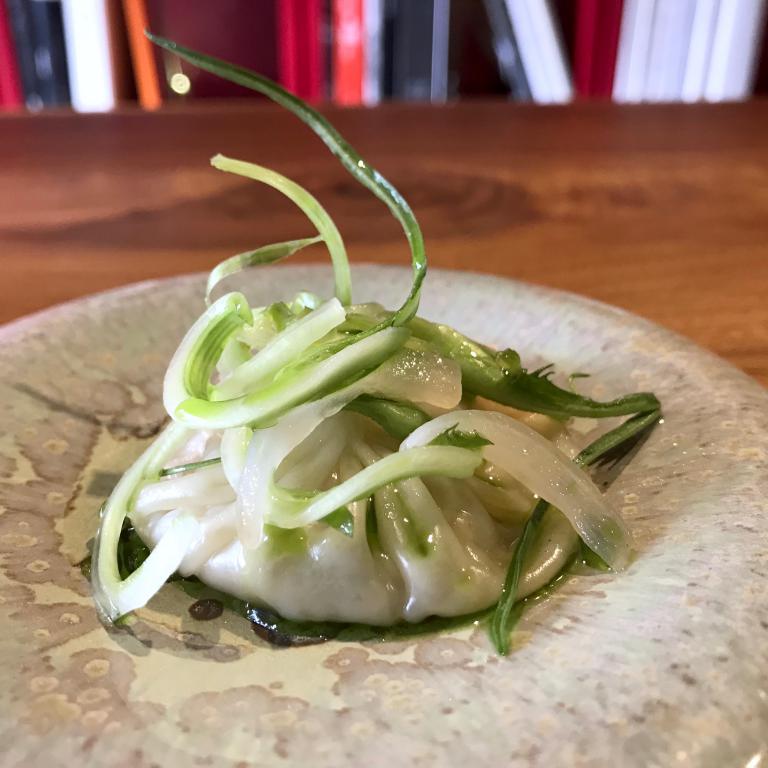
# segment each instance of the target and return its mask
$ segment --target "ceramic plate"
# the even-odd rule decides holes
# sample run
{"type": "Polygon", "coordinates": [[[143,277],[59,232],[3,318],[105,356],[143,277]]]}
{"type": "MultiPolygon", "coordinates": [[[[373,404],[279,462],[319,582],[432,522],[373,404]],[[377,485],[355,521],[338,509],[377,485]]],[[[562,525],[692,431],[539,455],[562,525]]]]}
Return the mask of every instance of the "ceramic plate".
{"type": "MultiPolygon", "coordinates": [[[[768,394],[758,384],[707,352],[630,314],[577,297],[485,276],[432,271],[427,284],[421,312],[491,344],[518,348],[529,365],[554,360],[564,371],[590,371],[585,388],[599,398],[652,388],[664,401],[665,419],[607,494],[636,532],[639,556],[625,574],[577,577],[525,616],[508,659],[496,657],[480,627],[393,644],[336,644],[279,650],[261,644],[245,621],[233,616],[206,623],[190,620],[187,597],[169,586],[124,630],[107,632],[96,619],[87,584],[77,566],[95,529],[97,509],[119,475],[164,420],[159,394],[165,366],[181,335],[202,307],[202,277],[143,284],[59,307],[0,329],[0,680],[0,740],[3,766],[281,766],[554,766],[750,766],[765,762],[768,733],[768,394]]],[[[244,280],[254,303],[265,303],[304,287],[331,294],[329,270],[300,266],[253,271],[244,280]]],[[[398,305],[410,280],[405,269],[354,267],[356,298],[398,305]]]]}

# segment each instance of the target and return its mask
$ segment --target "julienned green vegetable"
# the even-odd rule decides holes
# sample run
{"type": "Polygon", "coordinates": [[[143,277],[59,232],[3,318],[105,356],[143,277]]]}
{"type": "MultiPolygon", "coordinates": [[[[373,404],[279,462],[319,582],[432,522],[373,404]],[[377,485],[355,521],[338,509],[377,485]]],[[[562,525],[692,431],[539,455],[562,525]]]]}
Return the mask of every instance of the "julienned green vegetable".
{"type": "Polygon", "coordinates": [[[250,250],[227,259],[212,270],[204,297],[207,307],[185,336],[166,370],[162,399],[172,422],[125,474],[103,507],[91,571],[95,599],[102,617],[110,622],[143,606],[172,575],[192,590],[201,582],[247,614],[268,637],[296,640],[398,636],[491,615],[491,637],[500,654],[508,652],[510,632],[526,598],[560,578],[582,548],[614,570],[624,568],[631,558],[631,536],[624,522],[606,503],[584,469],[623,448],[659,418],[659,401],[650,393],[631,394],[609,402],[598,402],[555,384],[547,368],[528,373],[514,350],[494,350],[452,329],[416,316],[426,265],[422,235],[412,210],[393,186],[363,160],[319,113],[266,78],[151,35],[153,41],[201,68],[261,92],[305,121],[358,182],[384,202],[403,227],[411,252],[414,282],[402,306],[393,312],[374,304],[353,304],[350,272],[342,236],[320,203],[298,184],[264,167],[218,155],[211,162],[217,169],[266,183],[289,197],[306,215],[317,234],[250,250]],[[253,308],[242,293],[229,292],[212,301],[224,280],[249,267],[273,263],[319,243],[327,248],[333,265],[336,296],[324,299],[308,292],[253,308]],[[623,417],[632,417],[585,448],[571,461],[570,417],[623,417]]]}

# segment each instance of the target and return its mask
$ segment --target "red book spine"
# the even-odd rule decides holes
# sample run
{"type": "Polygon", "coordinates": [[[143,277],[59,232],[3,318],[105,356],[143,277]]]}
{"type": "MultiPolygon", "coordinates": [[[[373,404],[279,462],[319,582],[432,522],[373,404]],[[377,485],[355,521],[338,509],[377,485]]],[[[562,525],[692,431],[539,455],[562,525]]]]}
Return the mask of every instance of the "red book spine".
{"type": "Polygon", "coordinates": [[[9,110],[21,108],[24,104],[21,82],[16,59],[16,55],[11,33],[6,7],[4,1],[0,0],[0,108],[9,110]]]}
{"type": "Polygon", "coordinates": [[[578,96],[583,97],[588,97],[592,95],[593,72],[595,65],[595,52],[600,43],[597,33],[600,9],[600,0],[578,0],[576,11],[574,52],[573,56],[574,80],[575,89],[578,96]]]}
{"type": "Polygon", "coordinates": [[[311,102],[320,101],[323,95],[324,65],[321,37],[322,13],[322,0],[278,0],[277,9],[277,33],[279,53],[278,65],[280,82],[286,88],[301,98],[311,102]]]}
{"type": "Polygon", "coordinates": [[[364,34],[364,15],[363,0],[334,0],[333,7],[333,95],[336,102],[343,105],[361,105],[363,100],[363,80],[364,58],[363,42],[364,34]]]}
{"type": "Polygon", "coordinates": [[[144,34],[144,30],[150,28],[148,17],[147,6],[145,0],[123,0],[123,8],[132,65],[139,103],[144,109],[151,110],[159,108],[162,103],[162,98],[160,86],[160,77],[152,44],[144,34]]]}
{"type": "Polygon", "coordinates": [[[592,95],[598,98],[610,99],[612,95],[623,7],[623,0],[601,0],[599,17],[596,38],[596,45],[593,61],[591,89],[592,95]]]}

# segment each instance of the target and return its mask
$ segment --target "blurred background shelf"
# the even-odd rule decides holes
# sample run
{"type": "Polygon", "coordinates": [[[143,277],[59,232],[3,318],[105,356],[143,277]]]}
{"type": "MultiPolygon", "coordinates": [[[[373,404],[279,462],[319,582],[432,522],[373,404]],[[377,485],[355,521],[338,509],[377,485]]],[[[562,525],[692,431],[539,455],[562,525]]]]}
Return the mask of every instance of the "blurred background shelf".
{"type": "MultiPolygon", "coordinates": [[[[631,310],[686,335],[768,384],[768,117],[768,101],[754,100],[742,104],[624,106],[599,101],[547,108],[487,101],[461,102],[440,107],[415,104],[386,104],[376,109],[322,108],[354,146],[400,189],[413,206],[424,231],[431,266],[493,273],[573,291],[631,310]]],[[[337,222],[353,260],[405,265],[409,257],[402,233],[383,205],[350,178],[313,135],[292,116],[269,104],[235,100],[222,103],[190,101],[153,114],[138,110],[98,115],[57,114],[8,116],[0,121],[0,271],[0,322],[71,298],[139,280],[209,269],[217,260],[262,244],[309,234],[308,224],[289,202],[270,189],[209,168],[208,158],[219,151],[269,164],[313,190],[337,222]]],[[[328,257],[320,246],[301,255],[320,262],[328,257]]]]}
{"type": "MultiPolygon", "coordinates": [[[[219,151],[275,166],[311,188],[336,217],[354,259],[396,264],[408,261],[402,235],[382,206],[351,180],[301,124],[247,90],[216,80],[154,49],[142,34],[145,28],[260,71],[320,106],[359,149],[402,189],[420,218],[432,266],[489,272],[575,291],[631,310],[687,335],[768,384],[768,134],[766,0],[214,0],[0,0],[0,270],[0,323],[74,297],[139,280],[207,269],[218,259],[270,241],[296,237],[302,219],[276,194],[210,169],[207,158],[219,151]]],[[[305,258],[323,260],[319,247],[305,258]]]]}
{"type": "Polygon", "coordinates": [[[214,0],[0,0],[0,108],[39,110],[67,105],[78,111],[108,111],[134,102],[151,111],[167,103],[215,98],[257,97],[244,89],[213,78],[152,47],[143,35],[145,27],[179,42],[261,72],[308,101],[370,107],[388,101],[443,102],[489,96],[545,104],[595,99],[623,102],[739,101],[768,91],[768,55],[765,37],[766,0],[214,0]]]}

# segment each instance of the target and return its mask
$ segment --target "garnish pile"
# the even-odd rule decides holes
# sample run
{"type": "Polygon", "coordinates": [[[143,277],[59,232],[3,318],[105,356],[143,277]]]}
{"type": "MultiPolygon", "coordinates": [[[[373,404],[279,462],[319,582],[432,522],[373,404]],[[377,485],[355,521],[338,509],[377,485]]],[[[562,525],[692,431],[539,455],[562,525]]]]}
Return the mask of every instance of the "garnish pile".
{"type": "MultiPolygon", "coordinates": [[[[469,621],[486,620],[499,653],[508,652],[510,631],[527,602],[553,587],[577,561],[621,570],[630,561],[631,537],[623,521],[606,503],[587,470],[625,452],[661,415],[654,394],[638,393],[603,403],[554,384],[550,367],[529,373],[514,350],[494,350],[449,327],[416,316],[427,265],[422,234],[411,208],[393,186],[355,152],[323,116],[267,78],[150,35],[156,43],[201,68],[266,95],[307,123],[356,180],[384,202],[402,226],[410,249],[414,282],[403,304],[393,312],[375,304],[353,304],[349,264],[341,234],[319,202],[298,184],[267,168],[217,155],[213,167],[264,183],[284,194],[305,213],[314,230],[309,236],[236,255],[213,268],[207,284],[206,309],[185,335],[166,372],[162,397],[171,422],[121,479],[103,508],[91,571],[96,603],[104,619],[112,622],[142,606],[170,579],[176,579],[192,594],[210,602],[212,594],[248,617],[264,637],[279,644],[394,637],[438,629],[469,621]],[[335,275],[335,297],[324,298],[305,292],[254,308],[241,292],[229,292],[214,300],[220,282],[248,267],[275,262],[318,243],[327,247],[335,275]],[[569,426],[573,417],[594,418],[631,417],[587,445],[569,426]]],[[[211,603],[202,602],[197,612],[211,616],[211,603]]]]}

